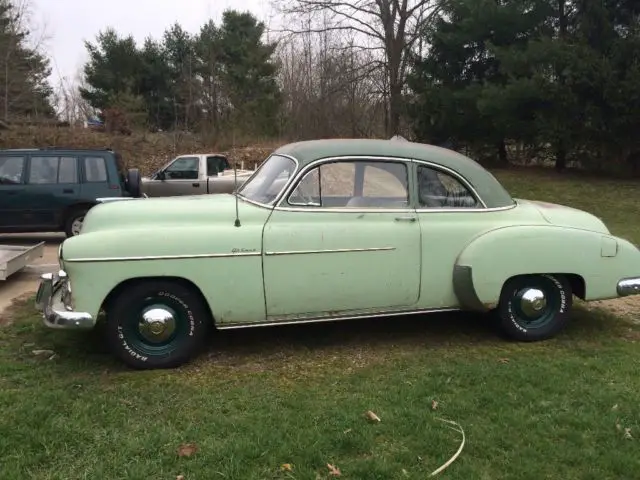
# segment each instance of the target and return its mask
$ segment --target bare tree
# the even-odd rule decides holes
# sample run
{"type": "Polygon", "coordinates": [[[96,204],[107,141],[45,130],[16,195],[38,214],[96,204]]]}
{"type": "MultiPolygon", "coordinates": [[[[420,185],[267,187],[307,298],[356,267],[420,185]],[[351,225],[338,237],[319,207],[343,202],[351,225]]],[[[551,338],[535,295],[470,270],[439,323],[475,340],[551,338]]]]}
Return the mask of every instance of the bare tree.
{"type": "Polygon", "coordinates": [[[352,32],[309,31],[309,19],[299,19],[301,29],[306,29],[306,33],[281,39],[276,53],[280,66],[278,78],[283,96],[283,123],[280,128],[286,136],[297,139],[342,136],[378,136],[384,133],[384,100],[375,76],[377,61],[371,51],[353,49],[355,42],[352,32]]]}
{"type": "Polygon", "coordinates": [[[73,79],[69,81],[68,77],[61,77],[55,91],[55,105],[57,108],[57,116],[64,121],[68,122],[72,126],[77,126],[89,119],[96,116],[96,112],[82,96],[80,92],[81,88],[87,88],[86,83],[82,69],[78,69],[75,74],[73,79]]]}
{"type": "Polygon", "coordinates": [[[322,23],[309,24],[305,29],[283,28],[281,32],[292,34],[347,31],[354,32],[358,41],[357,48],[378,53],[378,66],[384,67],[386,87],[383,92],[388,103],[388,114],[386,120],[386,132],[388,136],[398,133],[403,106],[402,97],[412,53],[416,47],[424,28],[439,12],[443,0],[274,0],[276,7],[284,14],[290,16],[303,15],[317,18],[322,15],[322,23]],[[330,24],[325,24],[328,17],[330,24]]]}

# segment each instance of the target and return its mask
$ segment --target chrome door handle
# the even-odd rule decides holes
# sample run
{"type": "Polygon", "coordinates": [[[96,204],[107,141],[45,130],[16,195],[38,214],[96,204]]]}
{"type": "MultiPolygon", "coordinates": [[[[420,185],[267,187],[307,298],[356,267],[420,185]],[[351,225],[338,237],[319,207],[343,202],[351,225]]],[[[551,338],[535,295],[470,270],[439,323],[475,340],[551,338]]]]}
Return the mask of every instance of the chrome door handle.
{"type": "Polygon", "coordinates": [[[414,222],[416,221],[416,217],[410,216],[403,216],[399,217],[396,217],[395,220],[397,221],[414,222]]]}

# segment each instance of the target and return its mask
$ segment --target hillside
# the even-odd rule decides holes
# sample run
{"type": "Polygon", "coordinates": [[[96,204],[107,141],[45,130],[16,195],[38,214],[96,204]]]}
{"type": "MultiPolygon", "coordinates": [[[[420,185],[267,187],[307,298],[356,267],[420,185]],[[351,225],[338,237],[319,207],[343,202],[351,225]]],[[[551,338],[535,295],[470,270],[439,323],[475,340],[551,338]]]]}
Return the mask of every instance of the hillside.
{"type": "Polygon", "coordinates": [[[24,126],[19,128],[15,127],[9,130],[0,130],[0,148],[66,147],[71,148],[111,148],[120,152],[128,168],[139,168],[143,175],[148,175],[179,154],[219,152],[228,155],[230,162],[237,162],[239,169],[243,163],[246,169],[262,162],[279,144],[272,142],[248,146],[240,144],[236,146],[207,144],[196,135],[181,132],[175,133],[161,133],[135,132],[130,135],[116,135],[79,128],[44,126],[24,126]]]}

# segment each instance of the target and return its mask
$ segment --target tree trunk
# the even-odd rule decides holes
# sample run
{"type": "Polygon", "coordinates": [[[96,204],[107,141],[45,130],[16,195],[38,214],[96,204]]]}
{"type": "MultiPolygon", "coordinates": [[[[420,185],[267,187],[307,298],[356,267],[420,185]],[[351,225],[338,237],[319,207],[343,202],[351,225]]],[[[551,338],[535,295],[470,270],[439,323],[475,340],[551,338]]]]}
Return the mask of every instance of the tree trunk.
{"type": "Polygon", "coordinates": [[[501,139],[498,143],[498,152],[499,164],[502,166],[507,166],[509,165],[509,161],[506,146],[504,139],[501,139]]]}
{"type": "Polygon", "coordinates": [[[394,83],[395,84],[390,86],[389,111],[387,130],[387,137],[389,138],[399,133],[399,128],[402,104],[402,86],[394,83]]]}
{"type": "Polygon", "coordinates": [[[562,142],[556,147],[556,158],[555,167],[556,171],[561,172],[566,169],[566,161],[567,153],[565,148],[562,142]]]}

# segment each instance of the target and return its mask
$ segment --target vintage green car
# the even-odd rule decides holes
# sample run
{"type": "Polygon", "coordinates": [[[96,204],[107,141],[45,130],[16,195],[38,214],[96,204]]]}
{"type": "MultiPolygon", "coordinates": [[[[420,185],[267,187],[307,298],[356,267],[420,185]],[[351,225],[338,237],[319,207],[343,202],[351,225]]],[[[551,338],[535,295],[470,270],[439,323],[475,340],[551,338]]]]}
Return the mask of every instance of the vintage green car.
{"type": "Polygon", "coordinates": [[[43,275],[36,302],[48,327],[87,330],[103,317],[109,344],[120,359],[135,368],[175,367],[188,361],[206,342],[208,331],[223,329],[460,310],[494,313],[506,335],[521,341],[543,340],[556,334],[569,320],[573,295],[588,301],[640,293],[640,250],[628,241],[611,234],[601,220],[583,211],[547,203],[515,199],[479,164],[455,151],[400,140],[312,140],[286,145],[273,152],[235,194],[208,195],[116,201],[91,208],[79,236],[67,239],[60,248],[60,273],[43,275]]]}

